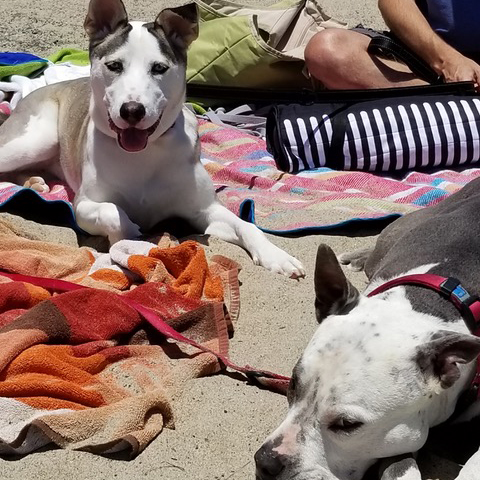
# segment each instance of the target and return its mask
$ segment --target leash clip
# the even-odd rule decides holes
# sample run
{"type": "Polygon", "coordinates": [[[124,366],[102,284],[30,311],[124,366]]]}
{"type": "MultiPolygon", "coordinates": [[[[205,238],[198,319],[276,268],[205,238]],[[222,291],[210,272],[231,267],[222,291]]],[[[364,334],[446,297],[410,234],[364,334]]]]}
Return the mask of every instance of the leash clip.
{"type": "Polygon", "coordinates": [[[254,381],[260,378],[262,378],[273,379],[274,377],[265,372],[256,371],[252,370],[248,370],[244,372],[243,372],[247,377],[250,380],[254,381]]]}

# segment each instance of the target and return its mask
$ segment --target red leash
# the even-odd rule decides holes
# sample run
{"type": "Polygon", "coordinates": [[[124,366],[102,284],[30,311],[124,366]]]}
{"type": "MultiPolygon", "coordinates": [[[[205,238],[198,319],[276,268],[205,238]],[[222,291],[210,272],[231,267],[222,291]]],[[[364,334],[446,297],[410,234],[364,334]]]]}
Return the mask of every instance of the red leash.
{"type": "MultiPolygon", "coordinates": [[[[135,301],[118,294],[116,294],[119,299],[139,313],[147,322],[164,336],[173,340],[190,345],[206,353],[213,354],[223,366],[228,367],[247,376],[250,380],[267,387],[285,395],[290,379],[291,378],[264,370],[259,370],[249,366],[239,366],[233,363],[229,358],[202,345],[186,337],[174,329],[163,320],[157,313],[135,301]]],[[[7,277],[14,281],[28,283],[45,288],[46,290],[60,292],[68,292],[83,289],[89,289],[93,288],[61,280],[18,274],[0,272],[0,275],[7,277]]]]}
{"type": "MultiPolygon", "coordinates": [[[[436,291],[451,301],[460,312],[468,327],[474,335],[480,336],[480,301],[478,297],[470,295],[466,289],[462,287],[459,281],[451,277],[447,278],[432,274],[418,274],[399,277],[381,285],[368,294],[369,297],[382,293],[396,286],[417,285],[436,291]]],[[[153,327],[167,338],[190,345],[204,352],[212,354],[216,357],[222,365],[245,375],[251,380],[268,387],[281,393],[286,393],[290,379],[291,378],[267,371],[255,369],[249,366],[239,366],[233,363],[229,358],[202,345],[182,335],[165,322],[159,315],[152,310],[138,303],[119,294],[116,294],[123,302],[135,310],[153,327]]],[[[85,286],[61,280],[1,272],[0,274],[13,280],[40,286],[48,290],[59,292],[66,292],[89,288],[85,286]]],[[[470,388],[475,391],[476,397],[480,399],[480,356],[477,360],[477,371],[470,388]]]]}

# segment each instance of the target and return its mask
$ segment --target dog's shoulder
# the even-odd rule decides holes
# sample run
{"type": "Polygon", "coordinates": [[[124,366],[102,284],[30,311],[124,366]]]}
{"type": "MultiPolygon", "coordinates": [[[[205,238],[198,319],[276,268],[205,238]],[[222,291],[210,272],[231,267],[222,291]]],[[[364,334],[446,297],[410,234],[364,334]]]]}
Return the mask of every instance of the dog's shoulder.
{"type": "Polygon", "coordinates": [[[52,85],[51,95],[56,98],[60,105],[68,107],[79,108],[83,105],[89,106],[90,101],[91,89],[90,82],[90,78],[86,77],[87,78],[80,78],[57,83],[52,85]]]}

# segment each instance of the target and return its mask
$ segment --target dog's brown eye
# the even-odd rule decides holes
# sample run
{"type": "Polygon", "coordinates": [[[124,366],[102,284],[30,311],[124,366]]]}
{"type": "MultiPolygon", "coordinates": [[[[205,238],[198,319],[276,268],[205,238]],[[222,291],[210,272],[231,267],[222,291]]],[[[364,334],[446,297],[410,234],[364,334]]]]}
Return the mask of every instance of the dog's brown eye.
{"type": "Polygon", "coordinates": [[[359,421],[351,420],[341,417],[328,426],[329,430],[335,433],[351,433],[357,430],[365,424],[359,421]]]}
{"type": "Polygon", "coordinates": [[[156,62],[154,64],[153,62],[151,69],[151,73],[154,75],[160,75],[164,73],[168,70],[169,67],[163,64],[156,62]]]}
{"type": "Polygon", "coordinates": [[[107,68],[111,71],[115,73],[121,73],[123,70],[123,65],[121,62],[117,61],[111,61],[113,62],[108,62],[105,64],[107,68]]]}

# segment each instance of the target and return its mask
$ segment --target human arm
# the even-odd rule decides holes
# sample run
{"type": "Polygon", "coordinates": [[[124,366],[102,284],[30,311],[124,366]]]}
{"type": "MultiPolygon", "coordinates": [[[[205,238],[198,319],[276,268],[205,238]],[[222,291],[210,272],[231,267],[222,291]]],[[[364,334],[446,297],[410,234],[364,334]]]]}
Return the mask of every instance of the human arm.
{"type": "Polygon", "coordinates": [[[416,4],[414,0],[379,0],[378,4],[381,13],[386,23],[393,33],[424,60],[440,75],[448,82],[459,81],[474,81],[478,90],[480,82],[480,65],[463,55],[438,36],[431,27],[416,4]]]}

